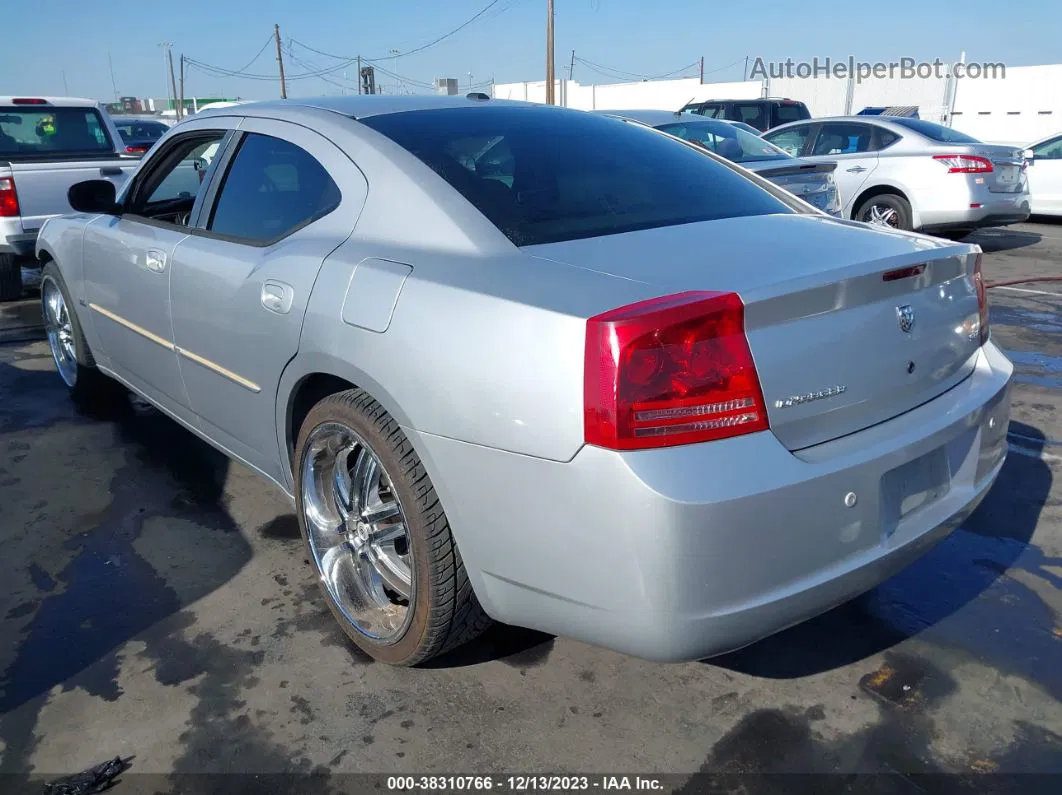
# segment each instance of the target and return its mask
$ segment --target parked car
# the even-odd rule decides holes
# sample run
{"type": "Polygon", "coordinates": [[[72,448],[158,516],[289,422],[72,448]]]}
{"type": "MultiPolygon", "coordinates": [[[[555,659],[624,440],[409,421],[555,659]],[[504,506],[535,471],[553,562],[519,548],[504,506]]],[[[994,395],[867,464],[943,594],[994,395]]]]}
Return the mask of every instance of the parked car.
{"type": "Polygon", "coordinates": [[[813,161],[828,160],[839,163],[835,175],[843,203],[842,214],[846,218],[906,230],[962,236],[979,227],[1008,225],[1026,220],[1031,211],[1023,150],[1008,146],[985,144],[956,130],[927,121],[904,117],[859,116],[821,119],[784,125],[765,134],[763,138],[793,155],[813,161]]]}
{"type": "Polygon", "coordinates": [[[753,133],[749,133],[730,122],[696,117],[657,110],[594,111],[617,119],[643,124],[687,141],[743,167],[774,183],[826,213],[837,216],[840,212],[840,201],[833,175],[836,163],[808,162],[791,156],[753,133]]]}
{"type": "Polygon", "coordinates": [[[1029,187],[1031,209],[1032,213],[1057,216],[1062,215],[1062,132],[1031,145],[1026,153],[1028,165],[1027,175],[1029,187]]]}
{"type": "Polygon", "coordinates": [[[39,228],[50,217],[71,211],[66,192],[70,186],[91,177],[101,177],[119,186],[136,166],[136,161],[123,156],[125,146],[110,118],[96,101],[85,99],[0,96],[0,301],[13,301],[22,295],[22,265],[34,265],[33,252],[39,228]]]}
{"type": "Polygon", "coordinates": [[[866,591],[915,558],[967,517],[994,482],[1006,455],[1011,365],[990,339],[979,248],[832,219],[713,158],[651,130],[579,111],[461,96],[348,96],[251,104],[196,116],[170,131],[117,196],[112,182],[87,181],[70,190],[77,214],[47,221],[38,240],[46,330],[59,375],[74,394],[103,398],[112,379],[134,390],[197,435],[275,483],[291,499],[328,607],[354,642],[376,659],[409,666],[470,640],[496,619],[658,660],[700,659],[742,646],[866,591]],[[215,141],[221,145],[195,197],[159,191],[175,168],[215,141]]]}
{"type": "Polygon", "coordinates": [[[705,116],[709,118],[729,120],[745,123],[761,131],[766,131],[782,124],[811,118],[810,112],[804,102],[783,98],[766,98],[762,99],[728,100],[711,100],[687,103],[678,112],[705,116]]]}
{"type": "Polygon", "coordinates": [[[133,116],[111,116],[113,121],[125,145],[125,153],[141,155],[148,151],[154,143],[162,137],[173,126],[156,119],[133,116]]]}

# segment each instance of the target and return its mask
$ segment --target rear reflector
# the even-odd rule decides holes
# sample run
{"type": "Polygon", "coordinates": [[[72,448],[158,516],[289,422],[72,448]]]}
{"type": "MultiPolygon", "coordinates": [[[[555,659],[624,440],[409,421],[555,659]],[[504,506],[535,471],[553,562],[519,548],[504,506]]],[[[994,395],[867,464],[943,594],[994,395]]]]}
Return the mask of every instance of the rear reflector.
{"type": "Polygon", "coordinates": [[[18,199],[13,180],[12,178],[0,178],[0,217],[16,217],[20,215],[20,209],[18,199]]]}
{"type": "Polygon", "coordinates": [[[584,434],[586,443],[616,450],[648,449],[720,439],[768,429],[768,418],[757,373],[744,331],[743,302],[734,293],[688,292],[635,303],[596,316],[587,320],[584,381],[584,434]]]}
{"type": "Polygon", "coordinates": [[[48,101],[42,98],[12,98],[12,105],[49,105],[48,101]]]}
{"type": "Polygon", "coordinates": [[[972,203],[968,206],[972,209],[979,209],[983,207],[984,206],[980,203],[972,203]]]}
{"type": "Polygon", "coordinates": [[[980,344],[984,345],[989,339],[989,321],[986,292],[982,270],[983,258],[983,253],[978,251],[974,260],[973,278],[978,301],[979,315],[979,334],[980,344]]]}
{"type": "Polygon", "coordinates": [[[956,154],[954,155],[936,155],[932,158],[948,167],[948,173],[988,173],[993,171],[993,166],[990,160],[983,157],[972,155],[956,154]]]}
{"type": "Polygon", "coordinates": [[[882,277],[884,282],[889,282],[920,275],[925,271],[925,264],[920,264],[887,272],[882,277]]]}
{"type": "Polygon", "coordinates": [[[148,151],[147,147],[139,146],[125,146],[125,152],[131,154],[140,154],[144,153],[148,151]]]}

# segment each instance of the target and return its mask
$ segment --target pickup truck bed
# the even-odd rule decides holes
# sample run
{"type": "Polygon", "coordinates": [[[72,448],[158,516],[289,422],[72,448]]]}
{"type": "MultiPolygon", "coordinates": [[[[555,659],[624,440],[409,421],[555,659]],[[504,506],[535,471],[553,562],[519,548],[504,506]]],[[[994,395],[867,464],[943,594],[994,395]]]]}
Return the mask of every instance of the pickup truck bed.
{"type": "Polygon", "coordinates": [[[95,101],[69,98],[21,98],[0,96],[0,301],[14,300],[21,296],[21,267],[31,264],[38,231],[48,218],[71,212],[67,197],[69,187],[84,180],[107,179],[120,186],[137,167],[138,159],[124,156],[124,144],[108,115],[95,101]]]}

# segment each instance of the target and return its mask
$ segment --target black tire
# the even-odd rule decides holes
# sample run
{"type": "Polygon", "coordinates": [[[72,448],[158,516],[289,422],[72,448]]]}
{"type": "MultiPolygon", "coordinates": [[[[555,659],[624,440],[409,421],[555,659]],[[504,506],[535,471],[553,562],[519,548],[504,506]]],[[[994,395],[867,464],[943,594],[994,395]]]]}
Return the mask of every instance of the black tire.
{"type": "Polygon", "coordinates": [[[23,291],[23,287],[20,262],[14,254],[0,254],[0,302],[8,302],[20,299],[23,291]]]}
{"type": "Polygon", "coordinates": [[[482,609],[473,590],[440,501],[419,457],[396,422],[372,396],[360,389],[351,389],[325,397],[309,412],[300,430],[295,453],[295,489],[298,521],[310,561],[314,561],[303,506],[302,474],[308,441],[315,428],[327,423],[340,423],[355,431],[372,450],[390,477],[391,484],[405,509],[415,583],[414,596],[409,606],[412,616],[402,636],[386,644],[378,643],[362,633],[343,616],[320,577],[318,581],[329,608],[350,640],[375,660],[401,666],[417,665],[473,640],[491,626],[492,621],[482,609]]]}
{"type": "Polygon", "coordinates": [[[875,208],[881,208],[882,213],[891,210],[894,214],[895,223],[882,224],[891,228],[908,231],[912,229],[912,215],[910,206],[906,199],[898,195],[889,193],[873,195],[863,201],[854,214],[854,220],[866,223],[872,223],[873,212],[875,208]]]}
{"type": "Polygon", "coordinates": [[[70,318],[76,361],[76,371],[73,384],[68,383],[63,379],[75,400],[92,403],[113,400],[118,397],[124,397],[127,393],[121,385],[98,370],[90,348],[84,336],[77,312],[59,268],[54,261],[48,261],[43,267],[41,276],[42,294],[42,303],[46,294],[44,287],[47,280],[54,281],[62,294],[70,318]]]}

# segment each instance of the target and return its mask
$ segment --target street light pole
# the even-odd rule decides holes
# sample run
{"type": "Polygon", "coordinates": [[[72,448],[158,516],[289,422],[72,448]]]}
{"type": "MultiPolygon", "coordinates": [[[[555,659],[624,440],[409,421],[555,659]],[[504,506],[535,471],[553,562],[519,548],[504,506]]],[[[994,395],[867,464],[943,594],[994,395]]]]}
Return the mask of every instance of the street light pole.
{"type": "Polygon", "coordinates": [[[554,74],[554,0],[547,0],[547,34],[546,57],[546,104],[555,105],[554,86],[555,79],[554,74]]]}

